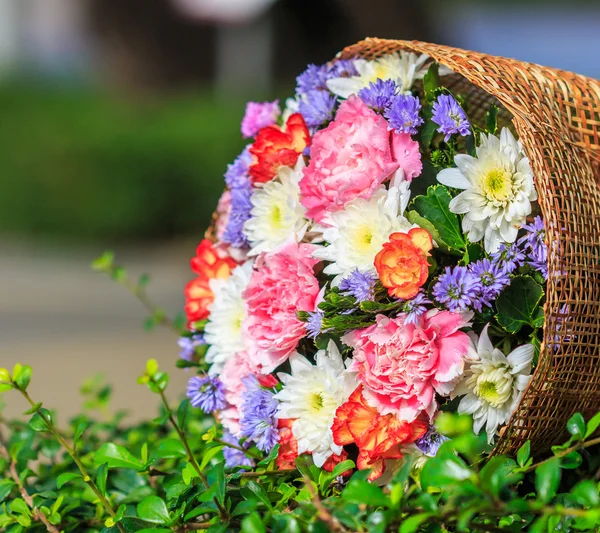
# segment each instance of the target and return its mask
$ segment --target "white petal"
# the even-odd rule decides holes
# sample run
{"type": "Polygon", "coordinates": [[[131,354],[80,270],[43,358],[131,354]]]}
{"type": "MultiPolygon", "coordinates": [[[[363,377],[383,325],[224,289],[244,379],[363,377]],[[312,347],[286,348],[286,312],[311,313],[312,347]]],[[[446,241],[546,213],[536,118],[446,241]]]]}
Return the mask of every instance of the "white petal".
{"type": "Polygon", "coordinates": [[[486,354],[490,354],[494,351],[494,347],[489,337],[488,332],[489,322],[483,329],[479,338],[477,349],[479,355],[486,354]]]}
{"type": "Polygon", "coordinates": [[[326,82],[328,89],[335,94],[343,98],[348,98],[351,94],[355,94],[361,90],[362,84],[358,77],[340,77],[327,80],[326,82]]]}
{"type": "Polygon", "coordinates": [[[454,161],[458,168],[467,178],[471,182],[473,182],[473,179],[480,176],[481,172],[480,168],[480,162],[478,159],[471,156],[467,154],[458,154],[454,157],[454,161]]]}
{"type": "Polygon", "coordinates": [[[449,187],[460,189],[466,189],[471,186],[469,181],[461,171],[457,168],[448,168],[444,169],[438,173],[437,178],[438,182],[449,187]]]}
{"type": "Polygon", "coordinates": [[[534,354],[534,346],[531,344],[524,344],[526,345],[519,346],[508,355],[507,359],[511,367],[512,367],[511,374],[522,373],[530,374],[531,368],[531,364],[534,354]]]}
{"type": "Polygon", "coordinates": [[[466,191],[461,193],[450,201],[449,206],[450,211],[454,213],[461,214],[468,213],[472,209],[472,205],[469,199],[469,193],[470,192],[466,191]]]}
{"type": "Polygon", "coordinates": [[[497,252],[499,248],[502,241],[500,235],[499,231],[495,229],[488,225],[485,232],[485,239],[484,243],[485,251],[491,254],[497,252]]]}
{"type": "Polygon", "coordinates": [[[458,413],[463,414],[473,414],[481,405],[481,404],[477,397],[473,394],[469,394],[463,398],[460,402],[458,408],[458,413]]]}

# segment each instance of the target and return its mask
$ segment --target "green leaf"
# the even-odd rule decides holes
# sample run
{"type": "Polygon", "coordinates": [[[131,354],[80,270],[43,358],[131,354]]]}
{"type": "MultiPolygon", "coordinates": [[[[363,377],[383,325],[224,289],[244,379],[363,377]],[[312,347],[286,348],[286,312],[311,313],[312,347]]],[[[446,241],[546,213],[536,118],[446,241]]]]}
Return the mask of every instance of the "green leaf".
{"type": "Polygon", "coordinates": [[[96,476],[96,484],[100,492],[104,496],[106,496],[106,488],[108,472],[108,466],[106,462],[98,468],[96,476]]]}
{"type": "Polygon", "coordinates": [[[437,456],[427,461],[424,466],[421,472],[421,485],[425,490],[431,487],[443,488],[447,485],[456,485],[472,478],[474,475],[473,471],[467,466],[463,460],[455,456],[453,452],[449,450],[444,453],[440,451],[437,456]]]}
{"type": "Polygon", "coordinates": [[[29,424],[30,428],[37,432],[44,432],[49,431],[48,424],[52,424],[52,417],[49,411],[44,408],[40,408],[38,412],[34,414],[30,420],[29,424]]]}
{"type": "Polygon", "coordinates": [[[443,250],[449,252],[450,248],[445,244],[435,226],[430,221],[423,217],[415,210],[411,210],[405,213],[406,218],[413,224],[415,224],[424,229],[428,231],[431,235],[436,244],[443,250]]]}
{"type": "Polygon", "coordinates": [[[517,481],[522,478],[522,474],[520,475],[515,474],[516,463],[510,458],[502,456],[494,456],[488,460],[479,473],[481,486],[484,491],[492,494],[496,497],[499,497],[503,489],[508,485],[514,484],[517,481]]]}
{"type": "Polygon", "coordinates": [[[83,479],[81,474],[73,472],[66,472],[59,475],[56,479],[56,483],[57,489],[61,489],[64,485],[76,479],[83,479]]]}
{"type": "Polygon", "coordinates": [[[225,446],[218,443],[213,443],[210,448],[207,446],[204,450],[202,456],[202,460],[199,467],[202,472],[210,462],[225,446]]]}
{"type": "Polygon", "coordinates": [[[355,503],[362,503],[367,505],[379,507],[380,506],[387,507],[390,505],[390,501],[380,488],[366,481],[354,478],[352,478],[342,493],[342,497],[345,501],[355,503]]]}
{"type": "MultiPolygon", "coordinates": [[[[252,499],[256,499],[264,504],[270,510],[272,506],[268,495],[262,486],[255,481],[251,479],[244,487],[244,493],[246,490],[250,491],[255,498],[252,499]]],[[[245,498],[250,500],[251,498],[245,498]]]]}
{"type": "Polygon", "coordinates": [[[496,307],[498,311],[497,319],[501,326],[510,333],[516,333],[525,325],[529,325],[535,328],[534,319],[537,309],[544,294],[542,287],[529,276],[517,276],[510,282],[512,283],[501,292],[496,301],[496,307]]]}
{"type": "Polygon", "coordinates": [[[167,439],[162,441],[155,453],[156,457],[161,458],[179,458],[186,457],[187,453],[185,448],[181,441],[177,439],[167,439]]]}
{"type": "Polygon", "coordinates": [[[403,520],[398,531],[401,533],[414,533],[418,531],[421,525],[429,519],[433,515],[430,513],[418,513],[420,514],[413,515],[403,520]]]}
{"type": "Polygon", "coordinates": [[[177,412],[177,422],[179,427],[183,430],[185,430],[189,409],[190,403],[188,399],[184,399],[179,405],[177,412]]]}
{"type": "Polygon", "coordinates": [[[519,466],[524,467],[529,459],[530,457],[530,453],[531,447],[529,439],[520,447],[517,453],[517,462],[519,466]]]}
{"type": "Polygon", "coordinates": [[[259,467],[263,466],[268,466],[271,462],[277,458],[279,451],[280,447],[279,444],[276,444],[265,458],[258,462],[257,465],[259,467]]]}
{"type": "Polygon", "coordinates": [[[94,464],[98,466],[104,463],[107,463],[109,468],[131,468],[136,470],[140,470],[144,467],[143,463],[124,447],[114,443],[104,443],[99,449],[94,456],[94,464]]]}
{"type": "Polygon", "coordinates": [[[535,487],[538,492],[539,498],[542,502],[547,503],[555,497],[561,477],[560,466],[560,459],[555,457],[535,468],[535,487]]]}
{"type": "Polygon", "coordinates": [[[169,523],[170,517],[166,504],[159,496],[151,495],[143,499],[137,506],[137,513],[140,518],[148,522],[163,524],[169,523]]]}
{"type": "MultiPolygon", "coordinates": [[[[137,518],[125,517],[120,521],[120,525],[122,526],[126,533],[139,533],[142,531],[146,531],[150,530],[153,532],[163,532],[166,530],[163,528],[152,528],[150,523],[141,520],[137,518]]],[[[100,533],[119,533],[120,531],[118,525],[113,525],[113,526],[105,528],[100,533]]]]}
{"type": "Polygon", "coordinates": [[[241,524],[241,533],[266,533],[266,528],[257,512],[253,512],[244,518],[241,524]]]}
{"type": "Polygon", "coordinates": [[[210,487],[215,489],[216,497],[220,504],[224,505],[226,485],[224,467],[224,461],[221,461],[208,470],[207,474],[207,479],[210,487]]]}
{"type": "Polygon", "coordinates": [[[74,443],[76,446],[76,443],[80,440],[82,436],[88,428],[88,424],[84,421],[80,421],[78,425],[74,434],[74,443]]]}
{"type": "Polygon", "coordinates": [[[91,264],[92,269],[96,271],[104,271],[109,269],[113,266],[115,256],[114,252],[110,251],[104,251],[102,255],[93,261],[91,264]]]}
{"type": "Polygon", "coordinates": [[[21,498],[14,498],[9,504],[10,509],[15,513],[23,514],[27,516],[31,516],[31,512],[25,501],[21,498]]]}
{"type": "Polygon", "coordinates": [[[590,437],[598,428],[600,425],[600,412],[599,412],[595,415],[588,421],[586,430],[584,436],[586,438],[590,437]]]}
{"type": "Polygon", "coordinates": [[[466,242],[460,227],[457,215],[453,213],[449,210],[449,204],[452,198],[448,189],[442,185],[436,185],[428,187],[426,196],[418,196],[414,199],[412,204],[419,214],[433,224],[444,244],[449,248],[462,251],[466,251],[466,242]]]}
{"type": "Polygon", "coordinates": [[[571,416],[567,423],[567,429],[570,434],[580,440],[584,435],[586,426],[585,421],[581,413],[577,412],[571,416]]]}
{"type": "Polygon", "coordinates": [[[582,463],[582,457],[577,451],[573,451],[561,457],[561,468],[566,469],[574,469],[579,467],[582,463]]]}
{"type": "Polygon", "coordinates": [[[24,365],[20,367],[18,372],[13,376],[13,380],[21,390],[26,390],[30,382],[32,374],[32,370],[30,366],[24,365]]]}
{"type": "Polygon", "coordinates": [[[31,408],[24,412],[25,415],[31,415],[37,412],[42,406],[43,405],[42,402],[37,402],[39,403],[34,404],[31,408]]]}
{"type": "Polygon", "coordinates": [[[194,478],[198,477],[198,474],[195,469],[192,463],[187,463],[185,467],[183,469],[181,475],[182,475],[182,479],[185,484],[189,486],[194,478]]]}
{"type": "Polygon", "coordinates": [[[423,87],[426,98],[429,102],[435,99],[435,90],[440,87],[439,64],[436,62],[432,62],[427,72],[423,78],[423,87]]]}
{"type": "Polygon", "coordinates": [[[2,502],[9,496],[16,484],[14,481],[7,479],[2,479],[4,480],[0,480],[0,502],[2,502]]]}
{"type": "Polygon", "coordinates": [[[485,124],[486,122],[486,132],[495,135],[497,131],[497,118],[499,109],[496,105],[492,104],[486,115],[485,124]]]}
{"type": "MultiPolygon", "coordinates": [[[[426,118],[424,125],[420,128],[419,132],[420,144],[424,149],[428,149],[432,141],[438,127],[439,126],[430,119],[430,118],[426,118]]],[[[431,116],[431,104],[424,109],[423,115],[427,117],[427,115],[431,116]]]]}
{"type": "Polygon", "coordinates": [[[574,488],[571,490],[571,494],[578,504],[587,507],[598,507],[600,504],[600,499],[599,490],[597,484],[591,480],[585,480],[576,484],[574,488]]]}

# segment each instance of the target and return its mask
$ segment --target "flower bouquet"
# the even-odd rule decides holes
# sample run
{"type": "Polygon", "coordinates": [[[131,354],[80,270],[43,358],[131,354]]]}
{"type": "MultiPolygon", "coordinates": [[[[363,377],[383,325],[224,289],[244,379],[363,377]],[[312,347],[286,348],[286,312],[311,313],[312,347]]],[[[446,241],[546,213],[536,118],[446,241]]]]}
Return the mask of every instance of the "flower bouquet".
{"type": "MultiPolygon", "coordinates": [[[[450,411],[472,416],[474,432],[484,432],[492,450],[494,443],[507,443],[506,424],[523,439],[530,438],[533,424],[521,411],[534,370],[541,377],[528,401],[549,418],[540,390],[556,399],[549,376],[573,344],[592,342],[580,328],[582,304],[569,293],[569,266],[565,261],[572,225],[549,210],[553,198],[564,198],[562,191],[535,190],[540,183],[551,186],[543,158],[531,148],[540,132],[530,131],[513,94],[493,83],[452,49],[417,43],[370,40],[349,49],[329,64],[311,65],[298,77],[295,95],[280,106],[278,102],[248,104],[241,129],[249,144],[225,172],[226,186],[210,229],[190,263],[196,277],[185,288],[189,334],[181,338],[183,365],[196,369],[186,392],[193,406],[215,414],[222,425],[227,467],[251,467],[258,451],[272,456],[279,468],[291,468],[299,455],[310,455],[315,465],[329,470],[348,457],[373,480],[392,471],[404,455],[434,455],[446,436],[435,432],[434,422],[439,412],[450,411]]],[[[598,400],[599,369],[595,364],[583,402],[573,406],[585,409],[598,400]]],[[[590,286],[591,296],[598,296],[598,263],[590,286]]],[[[591,179],[590,164],[583,166],[582,184],[591,179]]],[[[589,190],[591,200],[599,210],[600,193],[589,190]]],[[[571,412],[555,415],[561,428],[571,412]]],[[[547,136],[553,140],[550,118],[545,117],[547,136]]],[[[597,215],[591,233],[600,234],[597,215]]],[[[573,255],[574,265],[582,264],[581,256],[573,255]]]]}

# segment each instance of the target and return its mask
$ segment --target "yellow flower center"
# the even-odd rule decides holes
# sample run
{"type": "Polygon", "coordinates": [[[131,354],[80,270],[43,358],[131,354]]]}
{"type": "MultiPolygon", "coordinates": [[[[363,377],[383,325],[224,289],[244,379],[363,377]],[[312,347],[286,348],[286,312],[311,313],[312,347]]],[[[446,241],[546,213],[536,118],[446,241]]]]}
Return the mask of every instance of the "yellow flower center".
{"type": "Polygon", "coordinates": [[[513,378],[507,370],[504,364],[500,366],[483,371],[477,378],[473,391],[480,399],[496,408],[500,408],[506,404],[510,399],[512,395],[513,383],[513,378]]]}
{"type": "Polygon", "coordinates": [[[485,381],[480,383],[478,389],[480,399],[481,398],[489,403],[497,403],[499,396],[495,383],[489,381],[485,381]]]}
{"type": "Polygon", "coordinates": [[[324,402],[323,395],[320,393],[313,393],[311,396],[310,402],[310,406],[313,410],[318,412],[319,411],[323,408],[324,402]]]}
{"type": "Polygon", "coordinates": [[[270,213],[270,221],[272,225],[276,228],[280,227],[280,226],[282,222],[283,218],[281,210],[279,206],[273,206],[270,213]]]}
{"type": "Polygon", "coordinates": [[[512,173],[502,168],[496,168],[489,171],[484,175],[481,186],[483,192],[489,201],[494,202],[503,203],[510,199],[513,193],[513,186],[512,173]]]}
{"type": "Polygon", "coordinates": [[[354,243],[356,248],[362,253],[366,252],[370,249],[374,237],[372,229],[368,226],[364,226],[357,228],[354,237],[354,243]]]}

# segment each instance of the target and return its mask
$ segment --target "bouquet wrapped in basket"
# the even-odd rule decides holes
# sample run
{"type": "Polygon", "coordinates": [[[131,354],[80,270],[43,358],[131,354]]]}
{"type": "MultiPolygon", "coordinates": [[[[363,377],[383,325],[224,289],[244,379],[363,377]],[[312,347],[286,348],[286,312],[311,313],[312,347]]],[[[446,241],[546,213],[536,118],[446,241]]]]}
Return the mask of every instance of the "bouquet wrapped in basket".
{"type": "Polygon", "coordinates": [[[513,450],[528,439],[541,448],[575,410],[589,412],[599,405],[600,193],[595,183],[598,170],[598,115],[583,108],[600,90],[590,79],[522,63],[426,44],[371,39],[347,49],[329,64],[311,65],[298,76],[295,95],[285,102],[249,103],[240,130],[249,143],[225,172],[226,187],[215,213],[213,225],[190,262],[196,276],[185,289],[189,334],[181,338],[182,356],[195,371],[186,391],[193,406],[216,414],[222,427],[227,466],[251,468],[254,462],[243,450],[272,454],[279,468],[291,468],[299,455],[310,455],[315,465],[329,470],[349,457],[374,480],[395,468],[405,455],[432,456],[446,437],[433,429],[437,414],[445,410],[470,415],[475,433],[484,432],[492,450],[513,450]]]}

